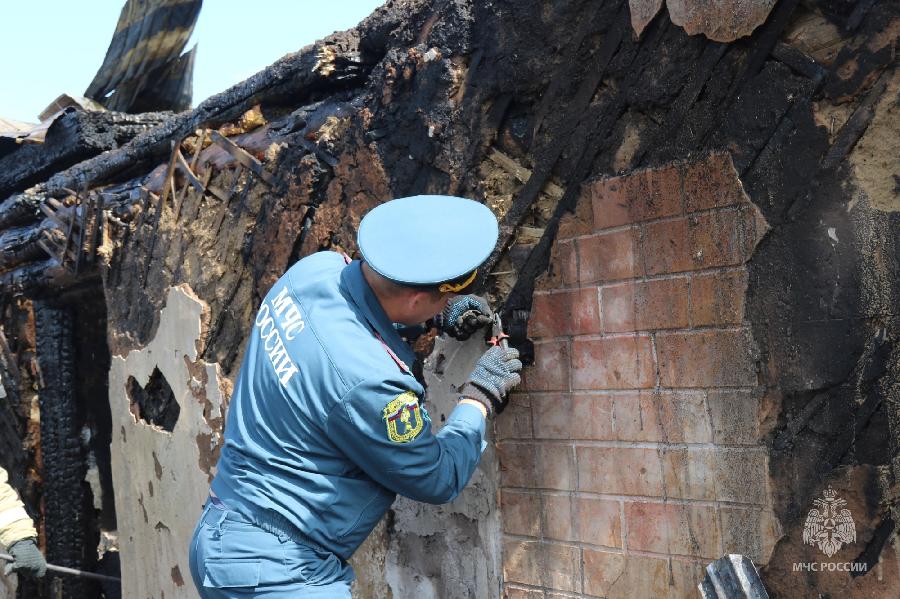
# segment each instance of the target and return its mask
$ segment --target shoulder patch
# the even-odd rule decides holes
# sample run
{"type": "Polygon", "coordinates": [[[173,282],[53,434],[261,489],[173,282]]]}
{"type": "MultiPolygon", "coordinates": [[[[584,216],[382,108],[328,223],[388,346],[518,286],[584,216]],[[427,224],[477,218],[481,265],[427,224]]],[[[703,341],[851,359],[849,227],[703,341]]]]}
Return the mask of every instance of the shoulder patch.
{"type": "Polygon", "coordinates": [[[383,415],[386,425],[388,438],[393,442],[404,443],[414,440],[424,427],[424,418],[416,394],[411,391],[405,391],[387,404],[383,411],[383,415]]]}

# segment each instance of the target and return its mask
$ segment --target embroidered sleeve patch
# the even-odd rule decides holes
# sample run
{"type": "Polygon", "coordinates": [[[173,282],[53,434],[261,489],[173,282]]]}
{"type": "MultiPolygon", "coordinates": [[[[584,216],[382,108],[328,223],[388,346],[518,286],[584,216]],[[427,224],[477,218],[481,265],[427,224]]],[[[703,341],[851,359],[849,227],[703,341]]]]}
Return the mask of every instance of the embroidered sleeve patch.
{"type": "Polygon", "coordinates": [[[388,437],[392,442],[405,443],[414,440],[424,427],[424,420],[416,394],[411,391],[406,391],[387,404],[383,411],[383,416],[386,424],[388,437]]]}

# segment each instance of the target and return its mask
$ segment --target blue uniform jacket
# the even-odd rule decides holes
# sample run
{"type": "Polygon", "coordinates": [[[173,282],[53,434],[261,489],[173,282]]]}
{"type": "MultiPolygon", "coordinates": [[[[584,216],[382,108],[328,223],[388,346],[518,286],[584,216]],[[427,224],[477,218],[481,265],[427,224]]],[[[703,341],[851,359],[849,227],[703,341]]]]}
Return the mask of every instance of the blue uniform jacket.
{"type": "Polygon", "coordinates": [[[438,434],[432,434],[430,418],[420,402],[425,391],[409,370],[415,355],[398,334],[363,277],[360,262],[347,263],[339,253],[321,252],[298,261],[270,290],[258,312],[228,410],[224,445],[212,485],[213,492],[230,508],[257,522],[283,521],[313,541],[344,559],[351,557],[390,506],[397,493],[428,503],[447,503],[462,491],[477,466],[483,447],[485,420],[476,406],[457,405],[438,434]]]}

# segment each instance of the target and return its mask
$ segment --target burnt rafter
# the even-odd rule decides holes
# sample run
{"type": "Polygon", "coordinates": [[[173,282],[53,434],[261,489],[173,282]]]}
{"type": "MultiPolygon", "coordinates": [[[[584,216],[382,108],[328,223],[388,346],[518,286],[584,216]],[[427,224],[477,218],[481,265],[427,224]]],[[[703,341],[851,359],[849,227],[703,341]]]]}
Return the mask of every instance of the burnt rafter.
{"type": "Polygon", "coordinates": [[[158,127],[136,137],[124,147],[81,163],[49,178],[45,185],[46,192],[53,194],[67,188],[93,186],[111,178],[137,164],[151,164],[169,152],[172,142],[190,136],[195,130],[233,120],[256,104],[273,99],[295,97],[299,102],[315,93],[335,92],[361,84],[367,76],[373,65],[362,61],[356,36],[349,36],[341,42],[327,40],[281,59],[262,72],[239,84],[206,100],[191,112],[175,116],[158,127]]]}
{"type": "Polygon", "coordinates": [[[221,203],[215,231],[218,232],[233,197],[237,193],[241,199],[237,209],[240,214],[244,198],[257,179],[271,188],[278,184],[278,178],[268,171],[260,161],[238,145],[217,131],[202,129],[197,132],[194,154],[189,164],[181,151],[183,141],[174,143],[164,178],[162,192],[158,195],[146,188],[141,188],[144,195],[144,208],[136,225],[139,230],[152,208],[152,223],[149,234],[149,243],[146,255],[143,280],[146,282],[156,245],[160,221],[168,200],[172,199],[173,218],[177,222],[182,215],[182,209],[188,194],[192,190],[201,197],[207,194],[221,203]],[[228,192],[210,183],[213,172],[213,165],[200,159],[206,138],[236,160],[237,166],[233,174],[233,183],[228,192]],[[185,180],[179,190],[175,174],[181,174],[185,180]],[[195,172],[199,167],[203,169],[204,175],[195,172]],[[242,180],[244,184],[238,190],[238,185],[242,180]],[[247,176],[241,176],[245,170],[247,176]]]}
{"type": "MultiPolygon", "coordinates": [[[[150,167],[167,151],[195,188],[202,188],[227,204],[231,194],[210,187],[194,175],[192,167],[171,154],[173,145],[210,123],[223,123],[238,116],[254,105],[272,98],[296,97],[301,100],[315,93],[337,92],[362,83],[373,65],[361,62],[358,36],[344,34],[343,39],[338,36],[280,60],[264,71],[203,103],[191,113],[174,116],[157,127],[139,135],[123,146],[59,172],[33,188],[11,196],[0,204],[0,228],[31,225],[46,215],[46,206],[52,198],[64,197],[73,189],[90,189],[124,172],[132,172],[139,165],[150,167]]],[[[222,136],[216,142],[257,178],[270,185],[275,182],[274,176],[266,174],[261,162],[222,136]]],[[[27,272],[3,274],[2,279],[19,289],[30,281],[40,285],[47,277],[34,277],[34,268],[29,267],[27,272]]],[[[58,248],[49,251],[56,259],[64,256],[63,251],[58,248]]],[[[68,240],[67,226],[61,231],[68,240]]],[[[71,228],[78,233],[78,222],[71,228]]],[[[53,239],[48,247],[54,249],[53,239]]]]}

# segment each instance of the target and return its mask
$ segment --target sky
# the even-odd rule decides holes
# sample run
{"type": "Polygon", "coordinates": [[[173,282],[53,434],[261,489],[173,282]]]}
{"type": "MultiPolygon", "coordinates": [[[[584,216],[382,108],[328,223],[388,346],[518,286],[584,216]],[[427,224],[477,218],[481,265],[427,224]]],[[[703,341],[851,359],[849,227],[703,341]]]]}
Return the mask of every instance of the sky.
{"type": "MultiPolygon", "coordinates": [[[[102,63],[125,0],[0,0],[0,19],[3,23],[0,50],[0,117],[37,123],[37,115],[61,93],[82,95],[102,63]]],[[[204,0],[194,33],[185,50],[198,43],[194,75],[194,105],[258,72],[284,55],[335,32],[353,27],[385,1],[377,0],[204,0]]]]}

